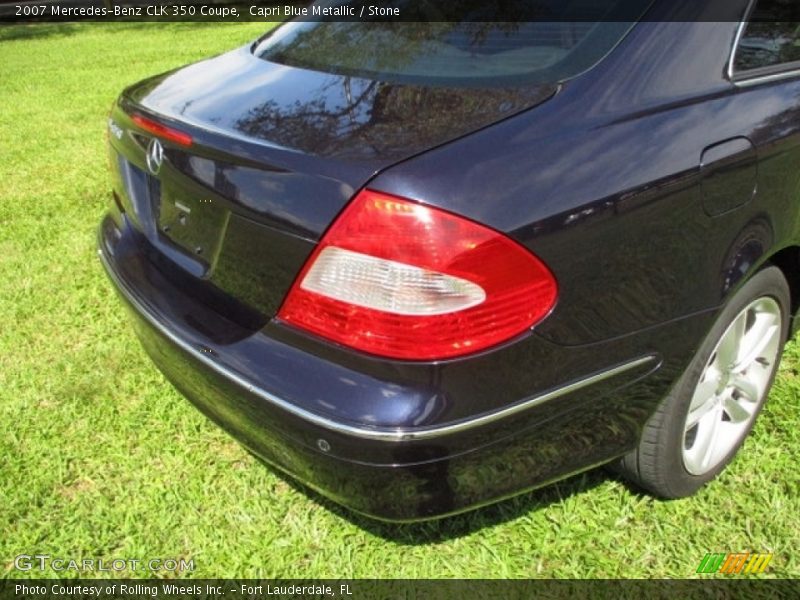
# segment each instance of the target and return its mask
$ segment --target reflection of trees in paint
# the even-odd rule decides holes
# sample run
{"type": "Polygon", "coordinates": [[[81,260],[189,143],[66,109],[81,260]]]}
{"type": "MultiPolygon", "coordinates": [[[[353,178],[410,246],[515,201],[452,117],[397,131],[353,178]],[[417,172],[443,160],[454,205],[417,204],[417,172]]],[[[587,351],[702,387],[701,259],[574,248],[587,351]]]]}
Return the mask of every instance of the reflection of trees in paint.
{"type": "Polygon", "coordinates": [[[313,148],[315,153],[346,156],[348,151],[383,156],[412,153],[464,133],[465,124],[474,129],[518,111],[551,93],[551,89],[536,88],[528,90],[457,90],[393,84],[348,77],[331,76],[322,86],[308,92],[305,98],[286,105],[270,99],[251,109],[236,121],[236,129],[251,136],[269,140],[274,143],[293,148],[313,148]]]}

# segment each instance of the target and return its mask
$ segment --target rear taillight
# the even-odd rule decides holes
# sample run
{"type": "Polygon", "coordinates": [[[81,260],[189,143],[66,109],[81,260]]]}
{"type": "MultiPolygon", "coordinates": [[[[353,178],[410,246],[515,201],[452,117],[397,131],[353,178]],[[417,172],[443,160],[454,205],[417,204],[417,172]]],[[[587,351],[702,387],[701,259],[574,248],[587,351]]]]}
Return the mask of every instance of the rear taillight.
{"type": "Polygon", "coordinates": [[[140,115],[132,115],[133,122],[146,131],[159,137],[165,140],[170,141],[183,146],[191,146],[193,141],[191,136],[184,132],[172,128],[140,115]]]}
{"type": "Polygon", "coordinates": [[[407,360],[432,360],[456,357],[488,348],[524,332],[547,315],[556,301],[557,283],[548,268],[528,250],[500,233],[454,214],[382,193],[367,190],[360,193],[332,225],[306,263],[282,305],[278,317],[289,324],[322,337],[371,354],[407,360]]]}

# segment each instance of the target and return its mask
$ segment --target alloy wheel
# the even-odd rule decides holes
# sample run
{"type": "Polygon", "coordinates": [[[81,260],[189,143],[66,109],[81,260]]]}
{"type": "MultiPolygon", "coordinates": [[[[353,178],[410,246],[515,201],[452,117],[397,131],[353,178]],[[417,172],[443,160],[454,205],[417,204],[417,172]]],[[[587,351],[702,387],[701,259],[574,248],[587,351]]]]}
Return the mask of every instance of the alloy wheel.
{"type": "Polygon", "coordinates": [[[723,461],[730,452],[736,448],[747,432],[765,398],[769,383],[778,362],[782,328],[782,312],[777,302],[770,297],[761,297],[750,303],[735,317],[718,342],[695,388],[685,421],[682,454],[685,469],[693,475],[702,475],[712,470],[723,461]]]}

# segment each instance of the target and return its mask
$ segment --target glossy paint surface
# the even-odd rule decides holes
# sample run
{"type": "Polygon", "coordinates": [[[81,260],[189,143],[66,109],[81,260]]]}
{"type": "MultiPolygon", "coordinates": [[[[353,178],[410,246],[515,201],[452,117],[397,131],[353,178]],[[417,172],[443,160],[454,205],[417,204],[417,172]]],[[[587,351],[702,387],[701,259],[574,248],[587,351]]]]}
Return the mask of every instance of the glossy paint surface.
{"type": "MultiPolygon", "coordinates": [[[[781,266],[796,290],[800,268],[800,77],[741,86],[728,79],[727,69],[738,23],[651,21],[638,24],[613,52],[595,68],[561,85],[519,90],[416,89],[268,65],[243,49],[129,88],[110,116],[125,133],[110,140],[115,199],[101,228],[101,252],[128,300],[132,294],[182,339],[259,388],[321,417],[352,426],[407,431],[462,422],[496,411],[640,357],[657,357],[651,367],[634,370],[528,409],[510,419],[432,441],[379,442],[326,431],[290,415],[208,369],[163,336],[134,308],[137,332],[158,366],[194,403],[269,462],[354,509],[383,518],[412,519],[448,513],[514,493],[618,457],[636,445],[641,428],[689,360],[730,294],[769,259],[781,266]],[[304,334],[273,318],[282,300],[321,235],[356,192],[364,186],[449,210],[506,233],[541,257],[558,279],[559,299],[551,314],[531,331],[490,350],[460,359],[430,363],[378,359],[304,334]],[[166,160],[158,177],[148,176],[145,158],[148,137],[129,120],[137,111],[190,134],[195,142],[190,149],[164,143],[166,160]],[[190,210],[181,226],[176,201],[190,210]]],[[[704,3],[659,3],[655,10],[691,15],[704,3]]]]}
{"type": "Polygon", "coordinates": [[[432,87],[376,81],[285,66],[256,58],[248,46],[160,77],[156,77],[128,91],[130,99],[146,109],[178,121],[258,141],[274,148],[302,154],[384,166],[456,138],[539,103],[553,94],[555,85],[543,85],[512,89],[483,89],[432,87]]]}

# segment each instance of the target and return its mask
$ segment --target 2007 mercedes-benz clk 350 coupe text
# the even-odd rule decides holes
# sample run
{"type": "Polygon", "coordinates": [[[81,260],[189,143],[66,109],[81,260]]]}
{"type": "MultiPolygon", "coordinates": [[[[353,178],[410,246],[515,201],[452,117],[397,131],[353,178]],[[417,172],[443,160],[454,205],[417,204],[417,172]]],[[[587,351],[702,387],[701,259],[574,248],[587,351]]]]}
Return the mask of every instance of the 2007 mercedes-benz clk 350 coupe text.
{"type": "Polygon", "coordinates": [[[108,118],[113,196],[99,231],[99,257],[132,313],[138,337],[166,377],[199,408],[265,461],[354,511],[389,520],[427,519],[478,506],[598,465],[612,463],[632,481],[662,497],[688,496],[720,473],[741,446],[768,394],[800,300],[800,40],[781,0],[727,1],[735,19],[703,23],[704,0],[655,0],[637,20],[511,22],[485,2],[474,17],[452,22],[288,22],[248,46],[145,81],[124,90],[108,118]]]}

